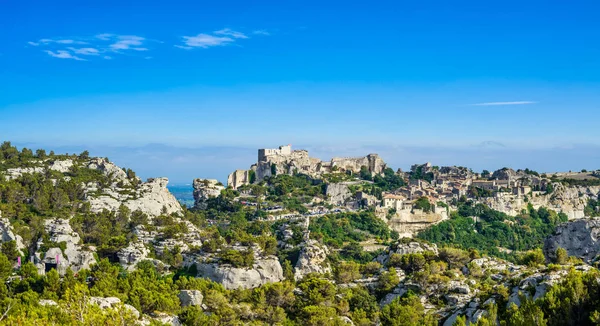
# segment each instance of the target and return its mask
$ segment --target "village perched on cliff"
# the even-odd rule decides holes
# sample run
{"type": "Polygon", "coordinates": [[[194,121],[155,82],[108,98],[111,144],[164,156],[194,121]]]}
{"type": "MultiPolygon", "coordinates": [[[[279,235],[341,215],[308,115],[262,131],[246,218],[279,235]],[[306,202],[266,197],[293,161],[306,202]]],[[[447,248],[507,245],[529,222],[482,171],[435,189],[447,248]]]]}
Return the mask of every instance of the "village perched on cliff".
{"type": "MultiPolygon", "coordinates": [[[[270,219],[278,219],[282,215],[298,213],[275,202],[270,203],[266,195],[256,196],[253,186],[266,184],[265,179],[272,178],[278,175],[303,176],[310,178],[312,183],[323,185],[323,191],[302,205],[312,212],[322,212],[334,209],[353,211],[370,208],[394,230],[405,236],[411,236],[433,224],[447,219],[451,211],[456,209],[457,203],[463,197],[478,203],[482,203],[497,211],[510,215],[517,215],[530,205],[536,208],[547,207],[567,215],[570,220],[585,217],[589,199],[597,199],[600,192],[600,180],[592,171],[542,174],[535,171],[504,168],[493,172],[485,171],[478,173],[466,167],[454,166],[435,166],[430,163],[412,165],[410,171],[393,170],[376,154],[369,154],[363,157],[351,158],[332,158],[329,162],[310,157],[307,150],[292,150],[290,144],[274,149],[258,149],[258,161],[247,170],[236,170],[229,175],[227,187],[240,192],[239,200],[251,206],[259,199],[266,200],[263,206],[277,208],[268,210],[270,219]],[[598,181],[588,185],[576,181],[588,179],[598,181]],[[575,181],[573,186],[567,186],[560,180],[575,181]],[[394,182],[385,182],[392,177],[394,182]]],[[[194,183],[196,205],[202,207],[205,199],[218,196],[225,186],[217,181],[196,179],[194,183]]]]}
{"type": "Polygon", "coordinates": [[[33,320],[40,324],[82,324],[153,325],[402,325],[399,315],[410,314],[412,325],[496,325],[500,320],[509,325],[530,325],[532,320],[553,320],[556,325],[570,324],[591,325],[600,307],[594,307],[600,288],[598,266],[600,258],[600,176],[597,171],[542,173],[507,168],[476,172],[467,167],[415,164],[408,171],[394,170],[377,154],[323,161],[288,145],[273,149],[259,149],[256,163],[230,174],[226,185],[213,178],[193,180],[194,207],[182,206],[167,188],[168,179],[163,177],[141,180],[131,169],[121,168],[106,158],[90,157],[88,152],[77,154],[57,154],[16,148],[6,141],[0,147],[0,320],[19,325],[33,320]],[[555,310],[557,297],[575,296],[564,289],[572,284],[589,291],[575,295],[590,308],[583,313],[571,304],[555,310]]]}

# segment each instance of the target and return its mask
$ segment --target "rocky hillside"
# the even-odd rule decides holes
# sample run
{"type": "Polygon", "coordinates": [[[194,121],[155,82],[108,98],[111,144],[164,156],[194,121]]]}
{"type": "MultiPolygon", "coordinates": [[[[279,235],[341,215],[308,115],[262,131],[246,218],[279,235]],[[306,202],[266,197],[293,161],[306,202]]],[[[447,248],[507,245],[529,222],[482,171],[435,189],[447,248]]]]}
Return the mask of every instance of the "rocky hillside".
{"type": "MultiPolygon", "coordinates": [[[[372,156],[360,161],[339,159],[333,165],[339,167],[317,177],[301,173],[277,173],[253,184],[232,189],[212,180],[194,180],[195,209],[180,207],[165,188],[167,179],[151,179],[143,183],[131,170],[119,168],[105,159],[87,157],[87,153],[65,155],[16,149],[5,142],[0,148],[0,307],[0,324],[114,325],[463,325],[593,325],[600,322],[600,274],[595,266],[597,252],[597,221],[583,220],[563,224],[568,216],[547,209],[530,207],[519,216],[509,216],[482,204],[475,198],[461,198],[447,207],[421,198],[409,204],[396,202],[399,194],[377,203],[382,192],[400,188],[420,192],[446,175],[464,178],[473,176],[465,168],[439,169],[428,166],[417,167],[408,176],[384,167],[372,156]],[[395,209],[430,212],[439,207],[450,210],[449,219],[427,229],[429,241],[402,238],[390,228],[373,205],[379,205],[392,220],[395,209]]],[[[284,147],[281,152],[265,151],[260,158],[287,153],[284,147]]]]}

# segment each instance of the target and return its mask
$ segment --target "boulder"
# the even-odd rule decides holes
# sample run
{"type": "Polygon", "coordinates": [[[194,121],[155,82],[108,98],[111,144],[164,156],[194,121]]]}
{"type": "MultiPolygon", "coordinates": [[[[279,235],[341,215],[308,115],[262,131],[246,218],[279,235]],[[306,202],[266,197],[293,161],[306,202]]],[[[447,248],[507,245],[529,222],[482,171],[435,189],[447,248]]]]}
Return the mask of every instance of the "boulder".
{"type": "Polygon", "coordinates": [[[57,171],[61,173],[68,173],[73,165],[73,161],[69,159],[66,160],[61,160],[52,162],[52,163],[49,167],[50,170],[57,171]]]}
{"type": "Polygon", "coordinates": [[[193,183],[193,194],[195,202],[195,207],[198,209],[206,209],[206,201],[210,198],[214,198],[219,196],[222,190],[226,189],[218,180],[212,179],[195,179],[193,183]]]}
{"type": "Polygon", "coordinates": [[[165,324],[171,326],[179,326],[182,324],[181,323],[178,317],[174,315],[169,315],[165,313],[156,313],[152,318],[157,321],[163,324],[165,324]]]}
{"type": "Polygon", "coordinates": [[[42,306],[58,306],[58,303],[56,301],[52,300],[41,299],[38,303],[42,306]]]}
{"type": "Polygon", "coordinates": [[[115,297],[89,297],[89,303],[98,305],[102,309],[116,308],[122,305],[125,309],[130,311],[134,315],[136,319],[139,319],[140,313],[136,308],[128,304],[122,304],[122,302],[119,298],[115,297]]]}
{"type": "Polygon", "coordinates": [[[202,305],[203,297],[202,293],[198,290],[181,290],[178,296],[180,300],[181,304],[182,307],[189,306],[200,306],[202,305]]]}
{"type": "Polygon", "coordinates": [[[556,259],[556,252],[558,248],[564,248],[567,252],[569,256],[575,256],[582,259],[587,263],[593,262],[600,253],[600,219],[582,219],[562,224],[557,227],[553,235],[549,236],[545,241],[543,250],[546,257],[550,262],[556,259]]]}
{"type": "Polygon", "coordinates": [[[258,287],[267,283],[279,282],[284,280],[283,271],[278,259],[274,256],[268,256],[263,258],[255,258],[255,262],[251,268],[239,268],[228,265],[213,263],[196,263],[198,273],[198,277],[204,277],[222,284],[227,289],[236,289],[240,288],[247,289],[258,287]]]}
{"type": "Polygon", "coordinates": [[[300,252],[298,260],[295,266],[295,279],[299,280],[310,273],[318,273],[323,274],[331,272],[331,267],[327,261],[327,257],[329,252],[326,246],[322,246],[315,240],[311,239],[307,239],[304,243],[300,252]]]}

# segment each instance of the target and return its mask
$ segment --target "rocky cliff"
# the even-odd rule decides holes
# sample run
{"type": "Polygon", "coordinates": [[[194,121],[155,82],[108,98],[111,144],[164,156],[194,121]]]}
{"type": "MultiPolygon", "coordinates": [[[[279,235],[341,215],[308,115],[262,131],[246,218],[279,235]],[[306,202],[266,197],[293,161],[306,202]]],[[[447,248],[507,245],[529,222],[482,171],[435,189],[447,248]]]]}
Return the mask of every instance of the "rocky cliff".
{"type": "Polygon", "coordinates": [[[195,179],[193,183],[193,194],[195,202],[195,207],[199,209],[206,209],[206,201],[210,198],[214,198],[219,196],[222,190],[226,188],[218,181],[213,179],[195,179]]]}
{"type": "Polygon", "coordinates": [[[597,199],[600,194],[600,186],[592,186],[588,187],[578,186],[566,186],[560,183],[553,183],[554,191],[549,194],[542,192],[535,192],[527,196],[527,198],[509,193],[500,192],[496,193],[494,197],[484,198],[479,201],[494,209],[510,215],[517,215],[530,204],[535,208],[544,207],[566,214],[570,220],[579,219],[585,217],[584,211],[589,199],[597,199]]]}
{"type": "Polygon", "coordinates": [[[226,264],[210,263],[206,263],[200,262],[196,264],[198,272],[198,277],[204,277],[222,284],[227,289],[236,289],[241,288],[245,289],[254,288],[268,283],[279,282],[283,280],[283,271],[278,259],[274,256],[269,256],[265,257],[258,257],[251,268],[238,268],[226,264]]]}

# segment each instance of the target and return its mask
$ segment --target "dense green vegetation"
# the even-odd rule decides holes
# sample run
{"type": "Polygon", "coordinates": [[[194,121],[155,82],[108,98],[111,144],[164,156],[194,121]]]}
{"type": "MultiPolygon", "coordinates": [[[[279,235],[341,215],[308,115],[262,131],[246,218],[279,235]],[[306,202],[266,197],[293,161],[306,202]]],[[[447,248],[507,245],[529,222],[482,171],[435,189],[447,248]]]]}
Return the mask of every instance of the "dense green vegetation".
{"type": "MultiPolygon", "coordinates": [[[[341,248],[345,243],[353,241],[363,241],[372,238],[376,238],[380,240],[387,240],[392,238],[392,233],[383,220],[376,217],[374,213],[369,211],[363,211],[355,213],[342,213],[325,215],[312,220],[309,228],[311,232],[312,237],[322,238],[324,243],[335,248],[341,248]]],[[[398,234],[395,234],[396,239],[398,234]]]]}
{"type": "Polygon", "coordinates": [[[450,220],[435,225],[419,233],[418,237],[431,242],[444,245],[450,245],[465,249],[475,249],[493,255],[515,261],[516,255],[507,254],[507,249],[511,251],[523,251],[542,247],[544,239],[554,231],[556,225],[567,221],[567,216],[542,207],[536,210],[530,205],[527,211],[522,212],[519,216],[513,217],[491,209],[483,204],[474,204],[470,201],[460,201],[456,212],[452,212],[450,220]]]}

